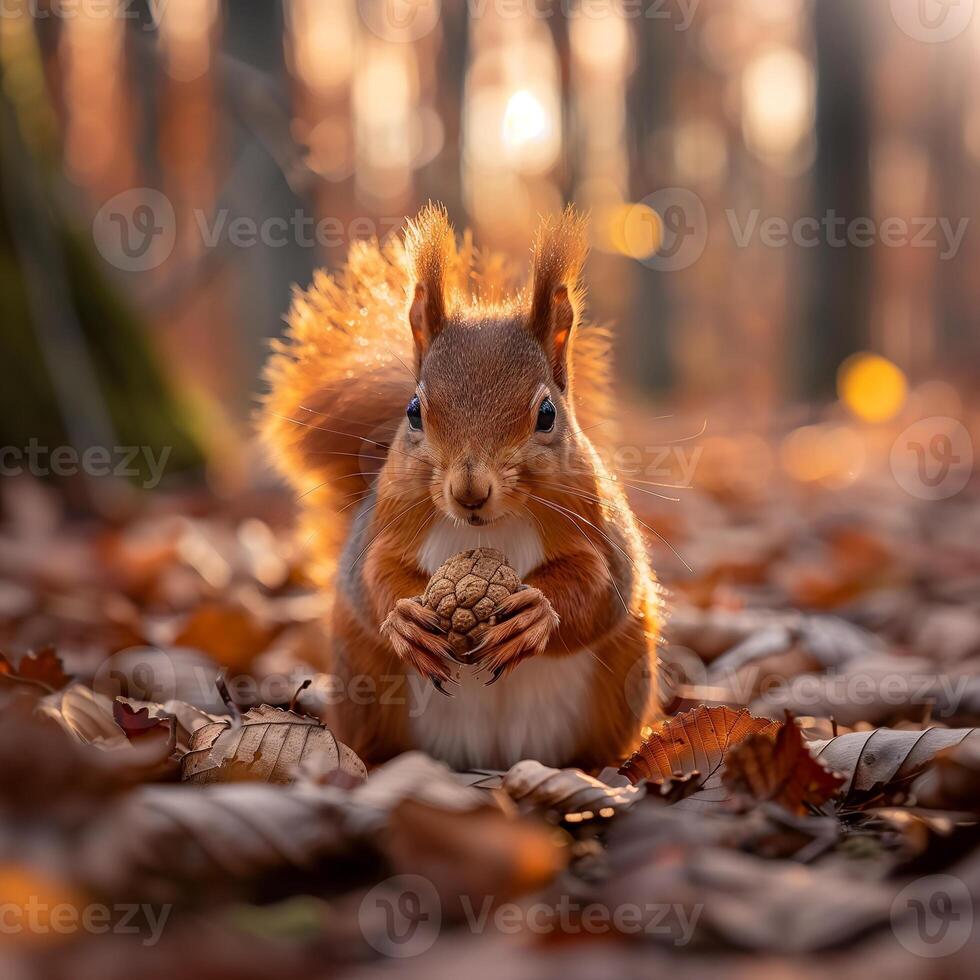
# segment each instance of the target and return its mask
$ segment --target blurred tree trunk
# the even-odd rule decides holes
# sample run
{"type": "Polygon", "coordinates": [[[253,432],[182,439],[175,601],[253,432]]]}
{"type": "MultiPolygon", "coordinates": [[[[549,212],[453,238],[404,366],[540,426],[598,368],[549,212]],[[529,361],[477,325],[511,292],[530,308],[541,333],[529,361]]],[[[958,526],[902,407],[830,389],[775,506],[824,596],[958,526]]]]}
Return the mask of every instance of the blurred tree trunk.
{"type": "MultiPolygon", "coordinates": [[[[57,137],[31,28],[20,34],[19,21],[3,39],[0,67],[0,317],[4,338],[4,357],[0,367],[0,446],[23,450],[33,443],[42,447],[71,446],[80,454],[89,447],[146,447],[157,457],[169,447],[168,474],[199,463],[202,459],[177,400],[169,388],[143,328],[106,279],[92,242],[77,232],[66,209],[61,206],[56,179],[57,137]],[[5,84],[14,75],[18,84],[5,84]]],[[[67,481],[73,500],[82,506],[113,507],[120,501],[118,481],[88,478],[81,474],[67,481]]]]}
{"type": "MultiPolygon", "coordinates": [[[[820,0],[812,5],[817,68],[816,149],[813,213],[819,220],[832,211],[847,221],[871,216],[869,160],[868,61],[865,5],[849,0],[820,0]]],[[[837,369],[843,359],[867,344],[869,309],[870,250],[847,246],[834,247],[824,240],[812,252],[809,313],[798,357],[804,395],[819,397],[832,393],[837,369]]]]}
{"type": "MultiPolygon", "coordinates": [[[[679,59],[677,48],[680,43],[676,32],[653,21],[654,27],[644,26],[633,34],[637,48],[637,67],[630,78],[627,93],[627,117],[630,121],[630,143],[631,199],[637,202],[666,185],[665,174],[650,165],[651,143],[656,131],[672,125],[673,94],[671,84],[679,59]]],[[[637,263],[631,314],[629,318],[623,365],[627,379],[641,391],[660,391],[670,387],[676,380],[676,365],[673,355],[670,328],[673,321],[672,294],[668,287],[670,276],[637,263]]]]}

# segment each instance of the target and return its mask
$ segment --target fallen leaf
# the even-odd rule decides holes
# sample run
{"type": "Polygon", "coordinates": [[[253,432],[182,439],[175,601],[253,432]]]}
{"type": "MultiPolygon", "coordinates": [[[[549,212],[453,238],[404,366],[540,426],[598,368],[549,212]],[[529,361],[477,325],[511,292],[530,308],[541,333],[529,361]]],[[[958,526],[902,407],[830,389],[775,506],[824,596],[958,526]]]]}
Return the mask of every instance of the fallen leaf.
{"type": "Polygon", "coordinates": [[[542,823],[506,815],[499,807],[486,804],[471,810],[448,810],[408,797],[392,809],[379,845],[397,873],[422,875],[433,884],[450,912],[457,915],[464,911],[459,899],[468,898],[470,908],[479,908],[488,896],[498,903],[544,886],[565,866],[569,850],[557,839],[553,829],[542,823]]]}
{"type": "Polygon", "coordinates": [[[503,778],[503,788],[515,802],[528,804],[537,808],[556,811],[563,816],[573,816],[583,820],[583,814],[611,817],[616,811],[628,808],[644,795],[644,787],[631,785],[616,787],[607,784],[577,769],[553,769],[533,760],[526,760],[516,763],[503,778]]]}
{"type": "Polygon", "coordinates": [[[975,729],[954,746],[937,751],[931,766],[912,785],[912,794],[920,806],[929,808],[951,810],[980,814],[980,730],[975,729]]]}
{"type": "MultiPolygon", "coordinates": [[[[603,906],[614,908],[632,904],[648,912],[667,907],[690,923],[696,937],[711,938],[741,949],[804,953],[838,946],[888,922],[896,886],[857,879],[839,871],[810,867],[792,861],[765,860],[735,851],[692,843],[675,848],[671,859],[637,865],[614,878],[600,896],[603,906]]],[[[665,930],[649,933],[663,942],[677,943],[678,936],[665,930]]]]}
{"type": "Polygon", "coordinates": [[[801,815],[821,805],[835,795],[844,778],[828,770],[811,755],[792,716],[787,712],[787,719],[774,738],[764,734],[751,734],[732,748],[726,756],[722,781],[733,793],[758,802],[767,801],[777,803],[791,812],[801,815]]]}
{"type": "Polygon", "coordinates": [[[46,647],[35,653],[29,653],[21,657],[16,666],[12,665],[6,656],[0,653],[0,680],[33,685],[50,693],[63,689],[70,683],[71,679],[64,671],[62,663],[52,647],[46,647]]]}
{"type": "Polygon", "coordinates": [[[0,948],[47,945],[65,942],[82,930],[81,914],[91,900],[71,882],[58,879],[36,868],[20,863],[1,863],[0,868],[0,893],[3,897],[6,922],[30,922],[29,928],[4,927],[0,948]],[[66,923],[62,911],[66,908],[75,914],[66,923]]]}
{"type": "Polygon", "coordinates": [[[314,718],[265,705],[247,711],[240,723],[224,721],[200,727],[192,736],[191,749],[183,759],[183,781],[201,784],[241,779],[283,783],[292,782],[300,763],[316,755],[325,756],[318,768],[321,775],[329,769],[360,783],[367,777],[366,768],[354,752],[314,718]]]}
{"type": "Polygon", "coordinates": [[[101,745],[119,745],[125,743],[125,736],[113,718],[113,701],[80,684],[73,684],[63,690],[47,696],[38,703],[37,714],[54,719],[69,733],[83,743],[101,745]]]}
{"type": "Polygon", "coordinates": [[[921,721],[927,712],[946,721],[975,713],[980,705],[980,679],[938,672],[934,663],[919,657],[876,654],[850,660],[831,672],[796,676],[771,687],[749,706],[754,713],[776,716],[787,710],[798,716],[832,716],[841,726],[852,727],[864,721],[875,727],[894,725],[901,721],[921,721]]]}
{"type": "Polygon", "coordinates": [[[958,729],[928,728],[920,731],[880,728],[865,732],[853,732],[828,740],[808,743],[815,759],[844,776],[839,805],[841,809],[854,807],[882,794],[890,797],[907,795],[912,779],[933,762],[937,751],[958,745],[978,729],[958,729]]]}
{"type": "Polygon", "coordinates": [[[247,670],[255,658],[267,648],[279,629],[263,625],[254,614],[244,607],[223,603],[213,602],[203,604],[194,611],[175,639],[174,645],[203,651],[220,664],[238,671],[247,670]]]}
{"type": "Polygon", "coordinates": [[[160,703],[121,698],[117,698],[115,703],[123,703],[128,705],[135,711],[146,709],[151,719],[171,719],[176,725],[176,750],[181,757],[190,751],[193,734],[201,728],[213,724],[229,724],[231,720],[230,716],[209,713],[195,706],[179,700],[171,700],[160,703]]]}
{"type": "Polygon", "coordinates": [[[403,754],[372,771],[370,778],[351,792],[352,809],[351,817],[356,820],[358,832],[370,832],[384,825],[391,811],[404,799],[414,799],[440,809],[464,812],[487,806],[487,793],[457,779],[447,765],[421,752],[413,751],[403,754]]]}
{"type": "Polygon", "coordinates": [[[781,724],[770,719],[753,717],[746,708],[734,709],[725,706],[700,706],[657,723],[652,732],[619,770],[634,784],[645,779],[659,785],[671,779],[697,772],[697,791],[676,805],[690,808],[723,802],[730,797],[721,780],[721,769],[726,754],[730,748],[749,735],[758,733],[773,738],[781,724]]]}
{"type": "Polygon", "coordinates": [[[203,786],[180,785],[140,787],[86,830],[76,854],[77,876],[105,894],[135,894],[164,902],[172,901],[190,884],[196,891],[226,891],[232,883],[283,868],[310,870],[322,857],[351,851],[350,837],[342,828],[340,790],[302,786],[284,787],[253,782],[203,786]]]}

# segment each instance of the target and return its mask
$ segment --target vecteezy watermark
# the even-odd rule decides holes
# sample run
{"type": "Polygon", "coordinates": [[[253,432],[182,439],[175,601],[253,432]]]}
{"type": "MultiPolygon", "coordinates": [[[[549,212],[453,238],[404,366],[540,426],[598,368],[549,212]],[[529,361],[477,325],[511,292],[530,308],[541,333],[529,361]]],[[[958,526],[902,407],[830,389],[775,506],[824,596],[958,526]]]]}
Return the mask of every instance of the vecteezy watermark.
{"type": "Polygon", "coordinates": [[[968,28],[974,15],[975,0],[890,0],[891,14],[898,27],[913,40],[929,43],[941,43],[956,38],[968,28]]]}
{"type": "Polygon", "coordinates": [[[132,272],[145,272],[159,267],[171,256],[176,242],[177,226],[175,210],[169,198],[160,191],[150,188],[134,188],[116,195],[107,201],[96,214],[93,224],[93,237],[95,245],[106,260],[119,269],[132,272]]]}
{"type": "MultiPolygon", "coordinates": [[[[724,211],[728,230],[736,247],[747,248],[755,244],[774,249],[792,247],[869,248],[875,246],[890,248],[926,248],[936,250],[940,260],[947,261],[956,258],[969,228],[970,219],[932,216],[910,217],[889,216],[879,220],[863,216],[848,218],[831,209],[822,215],[805,215],[791,219],[778,215],[765,215],[757,208],[741,213],[732,207],[724,211]]],[[[648,195],[626,211],[620,230],[626,252],[651,268],[665,273],[687,269],[701,258],[709,239],[709,224],[706,209],[699,196],[687,188],[670,186],[648,195]]]]}
{"type": "Polygon", "coordinates": [[[259,221],[247,216],[232,217],[227,209],[221,209],[211,216],[200,210],[193,211],[193,218],[202,243],[207,248],[217,248],[224,242],[236,248],[249,248],[261,245],[270,248],[279,248],[292,244],[302,247],[338,247],[348,242],[373,238],[383,241],[401,227],[406,219],[402,216],[375,218],[360,216],[346,222],[336,217],[327,216],[318,219],[297,209],[288,217],[272,216],[259,221]]]}
{"type": "Polygon", "coordinates": [[[390,878],[378,884],[365,895],[359,907],[358,922],[362,934],[370,946],[381,954],[396,958],[409,958],[422,954],[431,948],[438,938],[442,923],[442,911],[439,893],[429,880],[419,875],[405,874],[390,878]]]}
{"type": "MultiPolygon", "coordinates": [[[[464,0],[470,20],[478,20],[492,15],[500,21],[545,20],[560,18],[570,21],[578,19],[594,21],[613,16],[629,21],[642,20],[668,24],[676,31],[686,31],[692,24],[701,0],[464,0]]],[[[411,42],[419,40],[436,28],[442,11],[440,0],[357,0],[361,18],[372,33],[387,41],[411,42]]]]}
{"type": "Polygon", "coordinates": [[[763,216],[757,207],[740,216],[734,209],[726,209],[725,213],[735,244],[742,249],[748,247],[756,241],[766,247],[775,249],[789,247],[812,248],[824,245],[834,248],[867,248],[877,245],[892,248],[937,248],[939,259],[945,261],[956,257],[970,223],[968,217],[959,218],[956,222],[944,217],[916,217],[912,218],[888,217],[880,221],[865,217],[849,219],[831,209],[821,216],[803,216],[792,221],[780,216],[763,216]]]}
{"type": "Polygon", "coordinates": [[[460,898],[467,926],[474,935],[494,931],[505,935],[525,932],[537,935],[634,935],[653,936],[677,946],[685,946],[690,943],[704,907],[699,904],[688,907],[681,903],[620,903],[609,905],[599,902],[582,902],[563,894],[556,902],[541,901],[525,905],[511,902],[495,903],[493,897],[485,897],[478,909],[466,895],[460,898]]]}
{"type": "MultiPolygon", "coordinates": [[[[188,648],[161,648],[142,646],[122,650],[100,663],[92,682],[93,691],[112,700],[118,696],[157,704],[177,699],[222,711],[222,703],[216,686],[217,668],[188,648]]],[[[417,718],[424,714],[435,691],[428,679],[413,671],[376,674],[318,672],[307,690],[303,691],[299,703],[305,709],[318,714],[341,704],[348,704],[360,707],[373,706],[405,710],[410,718],[417,718]]],[[[248,674],[223,674],[221,679],[231,699],[239,706],[291,703],[308,676],[300,673],[270,673],[259,677],[248,674]]]]}
{"type": "Polygon", "coordinates": [[[120,19],[132,22],[139,22],[143,30],[158,30],[169,0],[147,0],[145,7],[137,0],[0,0],[0,18],[28,17],[38,20],[69,20],[82,19],[93,21],[112,19],[120,19]]]}
{"type": "MultiPolygon", "coordinates": [[[[537,936],[562,935],[570,936],[593,935],[649,936],[683,947],[691,942],[703,909],[700,904],[689,907],[681,903],[619,903],[612,905],[596,901],[583,901],[564,894],[555,900],[526,903],[500,902],[493,896],[484,896],[478,904],[465,894],[460,900],[464,920],[456,925],[475,935],[494,933],[505,935],[529,934],[537,936]]],[[[429,950],[439,937],[443,921],[441,902],[433,883],[420,875],[404,874],[390,878],[371,889],[360,903],[358,919],[361,933],[372,948],[384,955],[400,958],[417,956],[429,950]]]]}
{"type": "Polygon", "coordinates": [[[937,958],[953,955],[964,947],[972,934],[974,919],[974,908],[971,894],[966,884],[959,878],[946,874],[937,874],[918,879],[907,886],[895,897],[891,909],[891,925],[896,938],[904,948],[915,955],[927,958],[937,958]]]}
{"type": "Polygon", "coordinates": [[[431,33],[437,25],[441,14],[441,0],[358,0],[358,7],[362,21],[369,30],[378,37],[386,41],[409,43],[419,40],[431,33]]]}
{"type": "Polygon", "coordinates": [[[694,192],[682,187],[667,187],[652,193],[630,209],[625,218],[623,232],[630,255],[645,256],[639,259],[645,265],[658,271],[671,272],[688,268],[700,259],[708,240],[708,218],[703,202],[694,192]]]}
{"type": "Polygon", "coordinates": [[[945,417],[931,417],[918,421],[903,431],[893,445],[890,456],[891,469],[896,482],[909,494],[922,500],[937,500],[949,498],[960,492],[968,483],[972,475],[974,456],[972,440],[966,427],[956,419],[945,417]]]}
{"type": "MultiPolygon", "coordinates": [[[[247,215],[234,215],[227,207],[211,212],[194,208],[188,219],[200,249],[214,249],[226,246],[239,249],[262,247],[277,249],[287,246],[336,248],[351,242],[375,238],[382,243],[405,223],[404,215],[381,217],[358,216],[346,221],[334,216],[314,216],[298,209],[287,215],[272,215],[260,220],[247,215]]],[[[115,267],[127,272],[145,272],[160,267],[172,254],[178,237],[178,222],[172,202],[160,191],[150,188],[135,188],[114,196],[100,208],[93,222],[93,239],[102,256],[115,267]]]]}
{"type": "Polygon", "coordinates": [[[970,682],[970,677],[951,677],[948,673],[887,670],[852,670],[844,663],[837,672],[833,670],[819,674],[804,674],[789,678],[760,664],[743,663],[721,670],[707,665],[695,652],[680,644],[669,643],[654,664],[645,656],[637,658],[624,681],[625,702],[637,720],[648,721],[650,692],[656,689],[661,704],[669,704],[676,698],[698,701],[719,701],[747,705],[764,695],[769,715],[780,716],[784,707],[798,714],[826,715],[873,706],[900,709],[916,709],[918,715],[927,705],[938,718],[954,716],[966,697],[970,682]]]}
{"type": "Polygon", "coordinates": [[[148,947],[158,944],[173,907],[167,904],[157,907],[147,904],[128,903],[109,905],[94,903],[81,905],[70,902],[51,903],[34,894],[25,900],[16,902],[0,901],[0,936],[70,936],[82,933],[97,935],[108,934],[142,936],[141,944],[148,947]]]}
{"type": "Polygon", "coordinates": [[[94,477],[114,477],[134,480],[142,478],[140,485],[150,491],[159,485],[172,450],[169,445],[156,450],[148,446],[91,446],[81,450],[69,445],[49,447],[32,438],[25,447],[5,446],[0,448],[0,476],[16,476],[28,473],[37,477],[68,477],[83,474],[94,477]]]}

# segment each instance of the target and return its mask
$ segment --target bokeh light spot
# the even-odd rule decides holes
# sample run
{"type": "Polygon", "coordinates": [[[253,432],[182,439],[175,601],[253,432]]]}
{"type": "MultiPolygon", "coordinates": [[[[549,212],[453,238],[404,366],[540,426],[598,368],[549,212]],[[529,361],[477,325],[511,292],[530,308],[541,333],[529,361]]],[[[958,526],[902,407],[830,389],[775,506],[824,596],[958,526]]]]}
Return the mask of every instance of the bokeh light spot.
{"type": "Polygon", "coordinates": [[[908,389],[907,379],[901,369],[887,359],[877,354],[864,352],[853,355],[842,363],[838,371],[837,387],[840,399],[853,415],[866,422],[882,422],[893,418],[902,408],[906,400],[908,389]]]}

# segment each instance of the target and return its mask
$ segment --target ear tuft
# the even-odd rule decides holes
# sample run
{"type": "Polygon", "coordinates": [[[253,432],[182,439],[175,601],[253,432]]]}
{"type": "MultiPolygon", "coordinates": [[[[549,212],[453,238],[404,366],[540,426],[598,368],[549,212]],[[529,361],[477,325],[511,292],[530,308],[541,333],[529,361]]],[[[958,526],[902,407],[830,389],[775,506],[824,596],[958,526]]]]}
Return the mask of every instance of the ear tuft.
{"type": "Polygon", "coordinates": [[[405,235],[405,245],[415,284],[409,315],[409,319],[415,341],[418,363],[446,324],[446,297],[448,272],[456,257],[455,236],[444,207],[429,202],[414,219],[408,223],[405,235]]]}
{"type": "Polygon", "coordinates": [[[531,298],[528,327],[549,356],[556,380],[563,389],[567,384],[567,357],[568,345],[583,297],[581,275],[587,253],[587,221],[570,204],[558,219],[544,218],[536,236],[533,248],[531,298]]]}

